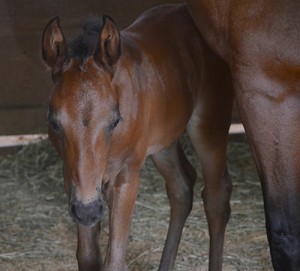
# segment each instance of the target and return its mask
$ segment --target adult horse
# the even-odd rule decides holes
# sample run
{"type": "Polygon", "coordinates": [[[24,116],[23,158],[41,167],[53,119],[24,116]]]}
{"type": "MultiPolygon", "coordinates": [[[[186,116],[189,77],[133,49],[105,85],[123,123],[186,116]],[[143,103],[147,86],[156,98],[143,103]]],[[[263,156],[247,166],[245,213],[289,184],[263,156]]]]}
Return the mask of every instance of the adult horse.
{"type": "Polygon", "coordinates": [[[120,32],[111,17],[105,16],[102,25],[99,20],[87,22],[83,34],[70,44],[66,44],[64,36],[57,17],[50,21],[44,31],[42,43],[43,60],[50,69],[54,83],[48,114],[49,128],[49,137],[63,160],[64,181],[69,203],[69,213],[78,224],[78,236],[77,257],[80,270],[89,270],[122,271],[127,270],[125,262],[125,253],[132,213],[139,185],[139,172],[147,155],[151,155],[156,166],[166,180],[167,191],[171,206],[170,224],[159,270],[173,270],[174,263],[183,226],[192,206],[193,190],[195,179],[195,173],[177,141],[186,128],[201,159],[206,183],[204,194],[205,205],[210,220],[214,222],[216,213],[222,217],[221,225],[214,223],[218,231],[223,232],[230,213],[229,201],[231,186],[225,163],[227,136],[231,120],[233,90],[228,66],[215,55],[204,42],[187,10],[186,5],[168,5],[152,9],[140,16],[131,26],[120,32]],[[103,196],[107,199],[109,210],[109,238],[105,262],[101,261],[100,252],[97,238],[100,230],[100,221],[103,216],[104,205],[103,196]]]}
{"type": "MultiPolygon", "coordinates": [[[[226,61],[229,65],[232,73],[236,97],[239,110],[257,167],[262,185],[264,201],[267,233],[271,252],[273,266],[275,270],[300,270],[300,103],[300,0],[254,0],[250,1],[232,0],[187,0],[189,9],[197,26],[213,51],[226,61]]],[[[211,270],[221,270],[220,253],[211,249],[211,270]]]]}

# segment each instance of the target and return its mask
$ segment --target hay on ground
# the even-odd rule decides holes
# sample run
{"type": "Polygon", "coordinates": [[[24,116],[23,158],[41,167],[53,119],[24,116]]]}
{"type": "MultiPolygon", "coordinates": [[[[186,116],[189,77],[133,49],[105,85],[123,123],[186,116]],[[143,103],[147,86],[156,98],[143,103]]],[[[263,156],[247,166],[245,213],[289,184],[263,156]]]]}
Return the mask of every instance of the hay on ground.
{"type": "MultiPolygon", "coordinates": [[[[31,271],[78,270],[75,256],[76,244],[76,227],[67,213],[67,205],[63,187],[61,163],[55,152],[48,142],[43,142],[38,144],[27,146],[20,150],[16,155],[11,155],[1,159],[0,168],[0,262],[1,270],[13,271],[14,270],[31,271]]],[[[234,186],[231,203],[232,209],[232,215],[226,231],[224,258],[224,271],[235,270],[272,270],[266,236],[261,189],[248,147],[245,143],[230,143],[228,153],[228,163],[234,186]]],[[[153,166],[151,160],[147,159],[142,171],[141,186],[135,209],[127,253],[127,260],[130,270],[142,271],[157,270],[168,226],[169,206],[164,186],[164,182],[153,166]]],[[[209,239],[206,221],[201,196],[202,179],[198,161],[188,141],[184,139],[185,150],[189,158],[197,169],[199,178],[195,187],[195,194],[193,210],[186,223],[179,249],[175,271],[208,270],[208,251],[209,239]]],[[[101,246],[104,253],[108,234],[107,219],[107,214],[104,220],[101,241],[101,246]]]]}

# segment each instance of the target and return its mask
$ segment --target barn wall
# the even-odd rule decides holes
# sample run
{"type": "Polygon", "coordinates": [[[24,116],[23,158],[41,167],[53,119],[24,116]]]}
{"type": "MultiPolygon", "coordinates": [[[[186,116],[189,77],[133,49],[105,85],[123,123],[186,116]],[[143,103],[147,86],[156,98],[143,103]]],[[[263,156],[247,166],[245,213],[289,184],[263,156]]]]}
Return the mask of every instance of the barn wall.
{"type": "Polygon", "coordinates": [[[138,0],[134,1],[112,0],[108,1],[102,0],[26,0],[0,0],[0,60],[0,80],[1,84],[0,91],[0,134],[13,134],[39,132],[44,132],[46,125],[45,121],[47,108],[47,102],[51,87],[51,81],[49,75],[40,60],[40,48],[42,31],[46,23],[55,16],[59,15],[61,18],[61,23],[67,38],[73,35],[78,28],[82,18],[91,13],[99,15],[108,14],[114,17],[121,27],[124,27],[134,20],[141,12],[155,5],[170,2],[182,2],[180,1],[152,0],[142,1],[138,0]]]}

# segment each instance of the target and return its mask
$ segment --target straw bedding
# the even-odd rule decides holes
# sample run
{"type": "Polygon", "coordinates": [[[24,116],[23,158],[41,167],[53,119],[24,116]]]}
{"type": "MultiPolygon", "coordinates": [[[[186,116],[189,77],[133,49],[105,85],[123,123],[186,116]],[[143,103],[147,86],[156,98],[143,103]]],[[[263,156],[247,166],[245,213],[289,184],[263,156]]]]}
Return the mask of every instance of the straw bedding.
{"type": "MultiPolygon", "coordinates": [[[[76,226],[67,213],[66,197],[64,193],[61,169],[61,162],[48,142],[44,142],[22,148],[16,155],[2,157],[0,167],[0,270],[20,270],[24,271],[51,270],[77,270],[77,265],[75,257],[76,243],[76,226]]],[[[232,214],[227,228],[226,235],[224,257],[224,270],[272,270],[265,230],[262,198],[260,186],[247,144],[243,143],[230,142],[228,152],[228,163],[234,186],[231,202],[232,214]]],[[[153,166],[151,160],[147,159],[146,163],[142,170],[141,187],[137,201],[132,224],[127,253],[127,262],[130,270],[142,271],[157,270],[168,226],[169,208],[164,186],[164,182],[153,166]]],[[[186,223],[183,234],[177,258],[175,271],[208,270],[208,244],[209,238],[202,200],[200,195],[203,184],[197,158],[186,138],[182,141],[186,152],[193,165],[197,168],[199,178],[195,187],[195,194],[193,210],[186,223]]],[[[101,246],[104,254],[108,235],[107,212],[103,223],[101,239],[101,246]]]]}

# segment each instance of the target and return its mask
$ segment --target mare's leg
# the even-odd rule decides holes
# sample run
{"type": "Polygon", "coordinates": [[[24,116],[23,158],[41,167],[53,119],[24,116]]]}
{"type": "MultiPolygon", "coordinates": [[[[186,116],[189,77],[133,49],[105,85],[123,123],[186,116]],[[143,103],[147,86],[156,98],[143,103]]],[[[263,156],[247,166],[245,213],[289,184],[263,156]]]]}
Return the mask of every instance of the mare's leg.
{"type": "Polygon", "coordinates": [[[101,268],[101,258],[98,240],[100,229],[100,221],[97,224],[91,227],[87,227],[77,224],[78,237],[77,250],[77,256],[78,266],[80,271],[99,271],[101,268]]]}
{"type": "Polygon", "coordinates": [[[171,215],[169,224],[169,228],[167,236],[159,269],[161,271],[169,271],[173,270],[176,256],[184,224],[192,208],[193,196],[193,189],[196,177],[196,173],[185,156],[178,142],[156,154],[152,155],[152,159],[155,165],[166,181],[167,192],[171,208],[171,215]]]}
{"type": "Polygon", "coordinates": [[[227,171],[226,162],[226,151],[228,136],[228,132],[231,121],[233,98],[233,90],[231,82],[231,78],[227,67],[217,59],[209,63],[214,63],[218,66],[213,67],[209,66],[203,71],[208,74],[204,74],[203,88],[199,94],[197,104],[190,121],[187,127],[187,131],[200,158],[203,171],[204,187],[202,194],[207,219],[209,228],[210,240],[209,267],[210,271],[222,270],[222,264],[224,240],[225,229],[230,215],[230,199],[232,187],[231,181],[227,171]]]}
{"type": "Polygon", "coordinates": [[[278,271],[293,270],[300,270],[300,122],[300,106],[299,87],[299,69],[293,74],[292,66],[285,65],[279,62],[269,66],[275,69],[280,64],[278,71],[271,73],[275,76],[274,81],[269,74],[264,75],[261,68],[255,66],[250,70],[248,66],[240,69],[241,73],[236,73],[236,95],[238,105],[258,171],[262,186],[263,192],[267,232],[274,269],[278,271]],[[285,67],[291,67],[290,73],[286,71],[285,67]],[[276,78],[277,74],[282,81],[276,78]]]}
{"type": "Polygon", "coordinates": [[[128,271],[125,260],[127,243],[133,211],[139,186],[139,170],[133,169],[127,166],[117,177],[114,184],[110,186],[106,192],[109,208],[110,215],[109,222],[109,238],[106,258],[103,271],[128,271]]]}

